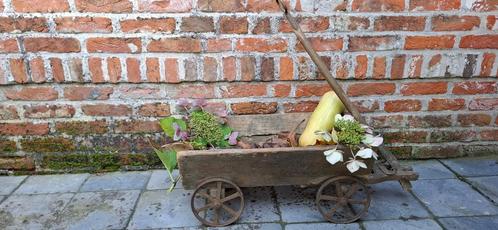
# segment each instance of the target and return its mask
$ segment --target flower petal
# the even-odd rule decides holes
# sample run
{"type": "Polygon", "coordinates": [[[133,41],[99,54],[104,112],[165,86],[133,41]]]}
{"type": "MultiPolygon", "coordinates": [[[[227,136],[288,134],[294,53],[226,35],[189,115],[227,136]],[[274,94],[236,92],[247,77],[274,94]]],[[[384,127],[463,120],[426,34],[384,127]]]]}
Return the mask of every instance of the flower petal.
{"type": "Polygon", "coordinates": [[[365,159],[372,158],[373,154],[373,150],[369,148],[365,148],[367,149],[362,149],[357,152],[356,155],[357,156],[365,159]]]}
{"type": "Polygon", "coordinates": [[[375,136],[377,137],[373,137],[373,140],[371,144],[370,145],[374,147],[377,147],[383,144],[383,137],[379,136],[375,136]]]}
{"type": "Polygon", "coordinates": [[[315,130],[315,135],[317,135],[321,137],[321,138],[327,142],[333,141],[332,140],[332,135],[331,137],[330,133],[323,131],[321,131],[317,130],[316,132],[315,130]]]}
{"type": "Polygon", "coordinates": [[[232,145],[236,145],[237,143],[237,138],[239,134],[239,132],[232,132],[229,137],[228,140],[229,138],[229,144],[232,145]]]}
{"type": "Polygon", "coordinates": [[[338,150],[340,151],[335,151],[328,155],[327,155],[326,159],[329,163],[333,165],[339,162],[342,162],[343,160],[343,156],[342,151],[338,150]]]}
{"type": "Polygon", "coordinates": [[[356,160],[353,160],[349,162],[346,166],[348,170],[352,173],[353,173],[357,171],[358,171],[360,166],[358,164],[356,160]]]}
{"type": "Polygon", "coordinates": [[[342,120],[342,115],[340,114],[336,114],[335,119],[334,118],[335,122],[336,122],[340,120],[342,120]]]}
{"type": "Polygon", "coordinates": [[[355,121],[355,119],[352,115],[346,114],[348,115],[344,115],[342,119],[348,121],[355,121]]]}

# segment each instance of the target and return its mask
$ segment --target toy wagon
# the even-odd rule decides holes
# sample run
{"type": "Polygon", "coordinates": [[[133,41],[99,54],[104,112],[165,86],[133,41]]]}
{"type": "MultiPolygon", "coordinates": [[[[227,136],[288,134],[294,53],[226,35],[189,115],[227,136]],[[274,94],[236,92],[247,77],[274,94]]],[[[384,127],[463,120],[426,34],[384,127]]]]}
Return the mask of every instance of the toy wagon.
{"type": "MultiPolygon", "coordinates": [[[[401,166],[394,156],[384,148],[380,147],[376,150],[380,155],[381,159],[377,160],[369,159],[365,161],[367,168],[363,168],[351,174],[344,164],[330,165],[325,158],[323,152],[335,146],[314,146],[307,147],[264,148],[250,149],[221,149],[182,151],[178,152],[178,165],[182,178],[182,182],[185,189],[195,189],[191,199],[191,206],[194,216],[205,225],[217,227],[229,225],[237,221],[240,217],[244,208],[244,197],[241,187],[248,187],[296,185],[301,186],[319,186],[315,201],[318,209],[325,219],[331,222],[343,224],[355,221],[362,217],[368,210],[371,199],[367,186],[386,181],[398,181],[406,191],[411,189],[410,181],[417,180],[418,176],[411,168],[401,166]]],[[[363,121],[358,111],[353,105],[337,82],[331,76],[328,69],[315,51],[285,7],[281,2],[277,1],[301,43],[347,109],[358,121],[363,121]]],[[[344,158],[349,158],[352,154],[349,148],[340,145],[336,147],[344,152],[344,158]]],[[[279,129],[271,126],[281,123],[275,122],[266,122],[265,129],[279,129]]]]}

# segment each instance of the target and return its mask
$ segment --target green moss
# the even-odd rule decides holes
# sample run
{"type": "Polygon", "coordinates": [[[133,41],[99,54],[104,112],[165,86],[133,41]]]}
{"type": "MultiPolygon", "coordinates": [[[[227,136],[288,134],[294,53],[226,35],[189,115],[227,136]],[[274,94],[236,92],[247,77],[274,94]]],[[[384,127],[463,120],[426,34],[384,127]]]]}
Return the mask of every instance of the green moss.
{"type": "Polygon", "coordinates": [[[365,130],[362,128],[360,123],[355,121],[344,120],[340,120],[335,123],[335,128],[338,132],[337,136],[338,136],[339,143],[347,145],[351,145],[355,146],[361,144],[362,141],[365,133],[365,130]]]}
{"type": "Polygon", "coordinates": [[[17,150],[16,143],[14,141],[6,140],[0,140],[0,153],[6,153],[15,152],[17,150]]]}
{"type": "Polygon", "coordinates": [[[188,126],[196,149],[202,149],[209,145],[217,147],[225,147],[225,140],[222,126],[219,123],[216,117],[208,112],[200,111],[195,111],[190,114],[188,126]],[[202,143],[206,143],[203,147],[202,143]]]}
{"type": "Polygon", "coordinates": [[[21,145],[24,151],[29,152],[52,153],[61,152],[65,152],[74,151],[75,147],[74,143],[69,139],[54,137],[56,138],[43,138],[27,139],[21,140],[21,145]]]}
{"type": "Polygon", "coordinates": [[[47,169],[61,171],[95,171],[99,172],[102,171],[114,171],[119,169],[121,165],[120,166],[119,156],[115,154],[110,153],[104,154],[82,154],[75,153],[71,154],[67,154],[47,155],[43,157],[43,162],[41,166],[47,169]]]}

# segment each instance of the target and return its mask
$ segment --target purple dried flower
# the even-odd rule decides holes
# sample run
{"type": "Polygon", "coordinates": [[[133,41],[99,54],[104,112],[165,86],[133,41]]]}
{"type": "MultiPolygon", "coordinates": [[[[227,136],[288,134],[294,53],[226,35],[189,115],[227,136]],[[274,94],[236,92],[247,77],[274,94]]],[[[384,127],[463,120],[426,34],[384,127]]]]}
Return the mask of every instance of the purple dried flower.
{"type": "Polygon", "coordinates": [[[192,106],[195,108],[202,108],[206,106],[207,104],[207,100],[205,99],[197,99],[193,101],[192,106]]]}
{"type": "Polygon", "coordinates": [[[182,98],[180,99],[179,99],[177,104],[182,107],[185,107],[190,106],[191,103],[190,103],[188,99],[182,98]]]}
{"type": "Polygon", "coordinates": [[[183,141],[187,140],[188,136],[188,133],[184,131],[181,131],[181,130],[178,124],[176,122],[172,124],[175,132],[174,134],[173,141],[177,141],[181,140],[183,141]]]}
{"type": "Polygon", "coordinates": [[[229,137],[228,140],[229,138],[229,144],[232,145],[236,145],[237,143],[237,138],[239,134],[239,132],[232,132],[229,137]]]}

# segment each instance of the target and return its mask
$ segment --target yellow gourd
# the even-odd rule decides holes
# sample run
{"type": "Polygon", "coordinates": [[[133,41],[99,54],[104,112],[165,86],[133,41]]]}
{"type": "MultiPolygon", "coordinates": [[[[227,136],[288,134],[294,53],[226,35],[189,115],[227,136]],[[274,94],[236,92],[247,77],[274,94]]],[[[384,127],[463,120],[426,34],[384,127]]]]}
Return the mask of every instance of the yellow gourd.
{"type": "Polygon", "coordinates": [[[318,140],[322,140],[322,138],[314,133],[317,131],[325,131],[329,132],[332,130],[335,120],[335,115],[342,113],[345,109],[343,104],[337,95],[333,91],[329,91],[322,96],[318,105],[312,114],[309,120],[305,129],[299,139],[299,146],[311,146],[316,144],[318,140]]]}

